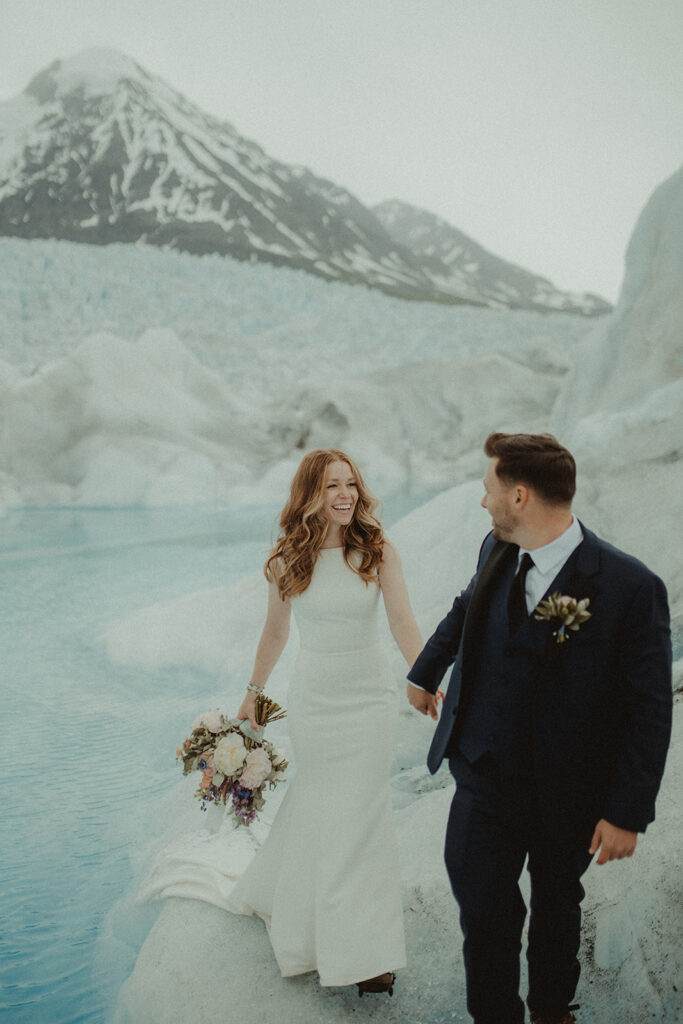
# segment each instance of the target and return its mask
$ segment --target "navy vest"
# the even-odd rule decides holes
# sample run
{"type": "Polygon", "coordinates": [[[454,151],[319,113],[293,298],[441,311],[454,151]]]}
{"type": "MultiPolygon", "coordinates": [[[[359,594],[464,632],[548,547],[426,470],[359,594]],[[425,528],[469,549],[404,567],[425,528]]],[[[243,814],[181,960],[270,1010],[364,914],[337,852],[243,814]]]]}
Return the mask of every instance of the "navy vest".
{"type": "Polygon", "coordinates": [[[510,638],[507,607],[508,596],[512,580],[517,570],[517,558],[513,560],[491,591],[486,622],[471,688],[471,697],[464,714],[464,719],[454,740],[459,750],[470,763],[474,764],[486,755],[492,757],[501,773],[507,776],[526,776],[532,773],[531,719],[532,680],[528,677],[512,682],[506,671],[506,663],[510,638]]]}

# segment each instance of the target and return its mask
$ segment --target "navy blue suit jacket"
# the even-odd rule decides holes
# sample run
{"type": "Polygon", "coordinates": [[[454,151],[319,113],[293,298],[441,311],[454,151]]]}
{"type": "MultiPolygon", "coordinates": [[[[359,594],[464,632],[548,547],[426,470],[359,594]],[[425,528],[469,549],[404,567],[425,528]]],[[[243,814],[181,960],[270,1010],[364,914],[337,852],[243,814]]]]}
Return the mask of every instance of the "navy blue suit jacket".
{"type": "MultiPolygon", "coordinates": [[[[661,580],[636,559],[616,549],[582,526],[584,537],[546,593],[558,590],[575,598],[590,598],[591,618],[561,646],[555,642],[550,624],[531,615],[509,641],[505,651],[505,676],[513,687],[516,680],[533,678],[534,692],[531,727],[533,765],[544,821],[562,842],[586,842],[600,817],[621,828],[642,832],[654,817],[654,804],[664,767],[671,731],[672,703],[670,626],[666,590],[661,580]]],[[[498,575],[517,553],[518,546],[498,541],[489,533],[482,546],[476,574],[433,633],[407,677],[434,694],[449,666],[453,666],[438,726],[428,755],[428,766],[433,774],[444,758],[451,735],[466,712],[476,673],[478,649],[486,620],[487,596],[498,575]]]]}

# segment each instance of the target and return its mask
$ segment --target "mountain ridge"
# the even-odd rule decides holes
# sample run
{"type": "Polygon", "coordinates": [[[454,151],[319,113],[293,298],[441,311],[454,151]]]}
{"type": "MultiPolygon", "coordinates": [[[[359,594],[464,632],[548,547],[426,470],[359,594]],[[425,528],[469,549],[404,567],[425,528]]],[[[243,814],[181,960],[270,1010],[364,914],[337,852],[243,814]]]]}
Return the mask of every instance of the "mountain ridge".
{"type": "Polygon", "coordinates": [[[53,63],[33,77],[20,97],[0,105],[0,234],[26,238],[50,237],[100,244],[123,242],[162,246],[196,254],[211,253],[290,266],[327,279],[368,286],[403,298],[450,303],[566,311],[591,315],[605,313],[612,307],[596,296],[567,294],[533,274],[527,291],[514,293],[496,284],[497,258],[489,255],[485,279],[450,266],[442,258],[401,239],[382,219],[343,187],[304,168],[279,162],[229,124],[207,113],[130,58],[113,50],[93,49],[53,63]]]}
{"type": "Polygon", "coordinates": [[[514,308],[536,308],[540,305],[561,310],[568,296],[579,304],[583,297],[580,293],[560,292],[550,280],[495,255],[473,239],[441,217],[424,209],[394,198],[375,205],[371,209],[395,241],[413,252],[438,280],[440,268],[447,267],[453,279],[460,281],[463,295],[470,292],[495,304],[509,305],[514,308]]]}

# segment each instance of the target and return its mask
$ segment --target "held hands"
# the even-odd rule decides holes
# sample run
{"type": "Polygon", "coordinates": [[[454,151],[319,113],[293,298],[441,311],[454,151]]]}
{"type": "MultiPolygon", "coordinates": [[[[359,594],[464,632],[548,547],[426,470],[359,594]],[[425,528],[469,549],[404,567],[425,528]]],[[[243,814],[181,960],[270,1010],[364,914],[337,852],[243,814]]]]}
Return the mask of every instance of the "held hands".
{"type": "Polygon", "coordinates": [[[409,683],[407,686],[407,697],[410,704],[423,715],[429,715],[432,719],[437,720],[439,716],[438,707],[438,701],[443,699],[444,693],[440,690],[434,695],[409,683]]]}
{"type": "Polygon", "coordinates": [[[605,819],[601,819],[596,826],[588,853],[594,854],[599,848],[600,852],[596,864],[603,864],[611,861],[633,856],[637,841],[637,833],[619,828],[609,823],[605,819]]]}

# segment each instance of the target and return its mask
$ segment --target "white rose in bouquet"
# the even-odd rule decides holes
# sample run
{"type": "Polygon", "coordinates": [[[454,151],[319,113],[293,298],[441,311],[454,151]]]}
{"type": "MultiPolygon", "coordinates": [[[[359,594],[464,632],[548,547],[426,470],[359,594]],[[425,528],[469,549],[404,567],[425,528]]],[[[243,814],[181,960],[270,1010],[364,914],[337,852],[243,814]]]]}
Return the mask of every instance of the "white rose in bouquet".
{"type": "Polygon", "coordinates": [[[215,749],[213,760],[215,768],[223,775],[230,776],[236,773],[244,762],[247,755],[247,751],[242,736],[238,734],[229,734],[220,740],[215,749]]]}

